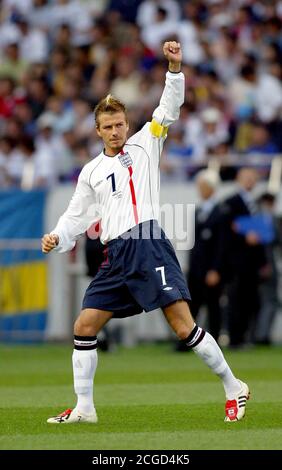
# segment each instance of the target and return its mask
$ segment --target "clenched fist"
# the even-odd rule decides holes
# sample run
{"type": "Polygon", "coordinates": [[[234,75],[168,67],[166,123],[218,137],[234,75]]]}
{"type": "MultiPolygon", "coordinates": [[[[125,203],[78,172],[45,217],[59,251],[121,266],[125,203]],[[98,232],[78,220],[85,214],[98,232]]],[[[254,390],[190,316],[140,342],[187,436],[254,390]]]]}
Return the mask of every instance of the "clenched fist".
{"type": "Polygon", "coordinates": [[[42,239],[42,252],[44,253],[48,253],[57,246],[59,242],[59,238],[58,235],[54,234],[45,234],[42,239]]]}
{"type": "Polygon", "coordinates": [[[163,51],[165,57],[166,57],[169,62],[169,70],[172,72],[179,72],[181,68],[182,54],[181,47],[180,43],[174,41],[164,42],[163,51]]]}

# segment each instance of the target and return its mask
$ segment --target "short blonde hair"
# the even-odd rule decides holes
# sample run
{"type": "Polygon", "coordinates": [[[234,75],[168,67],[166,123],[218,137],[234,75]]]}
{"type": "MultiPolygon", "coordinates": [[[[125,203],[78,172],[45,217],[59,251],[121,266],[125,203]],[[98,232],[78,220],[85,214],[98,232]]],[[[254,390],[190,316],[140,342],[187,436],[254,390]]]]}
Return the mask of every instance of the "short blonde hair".
{"type": "Polygon", "coordinates": [[[107,113],[112,114],[119,112],[123,112],[125,115],[126,121],[128,120],[127,117],[127,111],[125,105],[121,101],[110,94],[109,93],[106,97],[101,100],[100,101],[96,106],[94,110],[95,121],[96,123],[96,127],[99,127],[99,115],[103,113],[107,113]]]}

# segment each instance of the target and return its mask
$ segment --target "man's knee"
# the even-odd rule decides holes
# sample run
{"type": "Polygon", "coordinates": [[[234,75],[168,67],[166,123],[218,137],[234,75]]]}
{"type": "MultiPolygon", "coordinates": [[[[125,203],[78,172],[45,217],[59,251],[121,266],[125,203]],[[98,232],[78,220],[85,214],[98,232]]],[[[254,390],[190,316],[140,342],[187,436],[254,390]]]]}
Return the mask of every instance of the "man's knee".
{"type": "Polygon", "coordinates": [[[180,324],[176,325],[175,332],[179,339],[182,340],[186,339],[190,334],[193,328],[191,327],[190,327],[184,323],[182,324],[180,324]]]}
{"type": "Polygon", "coordinates": [[[74,329],[74,334],[80,336],[94,336],[98,334],[105,324],[109,321],[112,316],[111,312],[97,310],[95,309],[86,309],[82,310],[79,316],[75,322],[74,329]]]}
{"type": "Polygon", "coordinates": [[[91,321],[90,316],[84,315],[83,316],[82,312],[76,320],[74,326],[74,334],[80,336],[91,336],[96,335],[95,329],[91,321]]]}
{"type": "Polygon", "coordinates": [[[188,303],[185,301],[178,301],[165,308],[164,309],[164,314],[169,324],[180,340],[186,339],[192,331],[195,323],[190,311],[188,303]]]}
{"type": "Polygon", "coordinates": [[[87,309],[81,311],[79,316],[76,320],[74,326],[74,334],[80,336],[93,336],[97,335],[98,331],[97,324],[97,314],[98,313],[93,310],[87,309]]]}

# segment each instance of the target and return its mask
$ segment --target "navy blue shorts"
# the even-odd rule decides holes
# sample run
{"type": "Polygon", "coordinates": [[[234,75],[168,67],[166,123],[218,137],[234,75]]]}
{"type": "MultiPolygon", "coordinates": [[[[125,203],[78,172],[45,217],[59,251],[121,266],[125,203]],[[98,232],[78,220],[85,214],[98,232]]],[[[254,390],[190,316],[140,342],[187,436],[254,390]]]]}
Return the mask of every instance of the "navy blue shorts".
{"type": "Polygon", "coordinates": [[[92,308],[113,312],[114,316],[120,318],[135,315],[145,310],[146,312],[169,305],[179,299],[190,300],[190,294],[183,274],[171,243],[166,237],[163,231],[155,220],[151,220],[138,225],[107,244],[108,258],[101,266],[96,276],[87,288],[83,301],[83,309],[92,308]]]}

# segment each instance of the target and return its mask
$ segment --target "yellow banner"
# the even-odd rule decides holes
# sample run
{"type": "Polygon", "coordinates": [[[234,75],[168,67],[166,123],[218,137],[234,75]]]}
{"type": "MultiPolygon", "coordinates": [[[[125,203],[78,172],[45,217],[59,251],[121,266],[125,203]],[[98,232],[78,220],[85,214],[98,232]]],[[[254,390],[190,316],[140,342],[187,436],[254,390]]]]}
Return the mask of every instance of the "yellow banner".
{"type": "Polygon", "coordinates": [[[0,266],[0,315],[27,313],[34,311],[38,311],[47,310],[48,304],[47,279],[47,266],[45,261],[33,261],[16,265],[0,266]]]}

